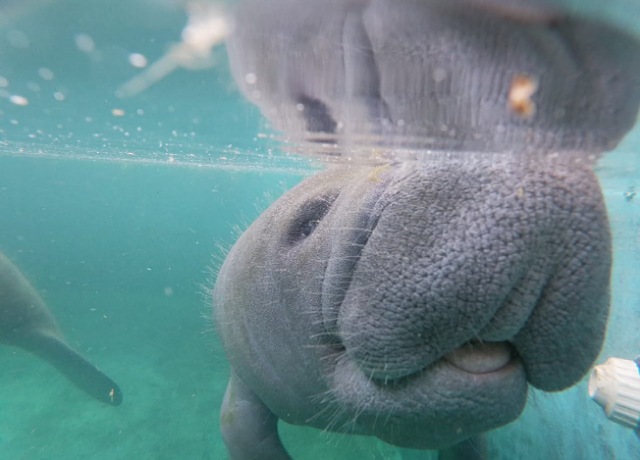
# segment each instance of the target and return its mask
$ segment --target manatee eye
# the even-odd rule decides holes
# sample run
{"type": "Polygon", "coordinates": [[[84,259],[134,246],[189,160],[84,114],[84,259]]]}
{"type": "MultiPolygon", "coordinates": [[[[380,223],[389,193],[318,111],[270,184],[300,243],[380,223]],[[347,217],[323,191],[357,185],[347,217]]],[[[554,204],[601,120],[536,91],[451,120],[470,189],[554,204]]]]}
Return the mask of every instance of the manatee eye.
{"type": "Polygon", "coordinates": [[[338,193],[310,200],[302,205],[290,228],[288,240],[290,244],[295,244],[300,242],[312,235],[328,212],[338,193]]]}

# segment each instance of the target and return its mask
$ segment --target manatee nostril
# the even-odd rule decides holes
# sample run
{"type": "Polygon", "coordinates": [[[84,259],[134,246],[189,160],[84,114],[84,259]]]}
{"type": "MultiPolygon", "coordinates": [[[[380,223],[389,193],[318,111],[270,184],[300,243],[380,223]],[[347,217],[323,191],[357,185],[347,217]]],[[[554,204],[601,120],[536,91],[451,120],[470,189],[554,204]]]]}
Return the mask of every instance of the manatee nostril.
{"type": "Polygon", "coordinates": [[[318,225],[320,221],[318,220],[311,220],[304,222],[300,227],[299,232],[299,236],[303,238],[305,238],[311,235],[318,225]]]}
{"type": "Polygon", "coordinates": [[[333,118],[328,107],[321,101],[304,94],[303,94],[295,98],[301,110],[306,123],[306,129],[310,132],[318,132],[331,134],[335,133],[337,127],[337,123],[333,118]]]}
{"type": "Polygon", "coordinates": [[[295,216],[294,220],[291,222],[287,237],[288,243],[292,245],[299,243],[311,236],[315,231],[328,212],[339,193],[335,192],[306,202],[301,206],[299,211],[295,216]]]}

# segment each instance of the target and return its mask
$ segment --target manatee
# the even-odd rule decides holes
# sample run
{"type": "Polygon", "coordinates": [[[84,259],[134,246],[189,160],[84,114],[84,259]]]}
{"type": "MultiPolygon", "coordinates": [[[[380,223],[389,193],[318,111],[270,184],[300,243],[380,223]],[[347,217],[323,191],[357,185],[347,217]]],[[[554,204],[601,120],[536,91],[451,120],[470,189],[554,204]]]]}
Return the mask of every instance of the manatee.
{"type": "Polygon", "coordinates": [[[233,459],[288,458],[277,437],[276,420],[348,433],[372,435],[394,445],[419,449],[442,449],[516,419],[523,408],[529,384],[546,391],[559,391],[577,382],[594,362],[603,341],[609,306],[610,236],[606,213],[598,184],[589,166],[565,157],[527,162],[492,156],[401,163],[375,167],[332,168],[305,180],[266,210],[237,241],[220,269],[214,291],[215,317],[233,371],[222,408],[222,433],[233,459]]]}
{"type": "Polygon", "coordinates": [[[38,356],[51,364],[81,390],[97,400],[116,407],[122,403],[122,392],[117,384],[83,357],[66,342],[52,314],[38,293],[16,266],[0,251],[0,343],[20,347],[38,356]]]}
{"type": "Polygon", "coordinates": [[[221,431],[232,460],[290,458],[277,433],[278,421],[344,433],[372,436],[399,447],[439,451],[440,459],[485,459],[484,433],[514,421],[523,410],[529,386],[552,393],[570,387],[586,374],[602,347],[609,310],[611,239],[605,206],[593,166],[602,153],[615,147],[636,120],[640,98],[640,45],[637,38],[597,19],[571,15],[560,0],[329,0],[322,2],[291,0],[243,0],[236,7],[234,32],[227,42],[231,67],[241,91],[287,139],[312,141],[302,151],[307,154],[327,153],[348,158],[305,180],[270,206],[236,242],[219,270],[213,292],[214,318],[232,369],[221,412],[221,431]]]}

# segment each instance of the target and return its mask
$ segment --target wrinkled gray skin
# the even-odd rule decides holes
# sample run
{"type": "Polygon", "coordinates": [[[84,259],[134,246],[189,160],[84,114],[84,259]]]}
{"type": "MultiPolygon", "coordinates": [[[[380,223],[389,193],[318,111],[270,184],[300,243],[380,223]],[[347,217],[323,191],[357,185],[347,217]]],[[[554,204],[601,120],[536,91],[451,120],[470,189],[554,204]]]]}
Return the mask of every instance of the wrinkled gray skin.
{"type": "Polygon", "coordinates": [[[0,343],[20,347],[40,357],[50,363],[80,389],[92,397],[106,404],[117,406],[122,403],[122,393],[118,385],[68,345],[64,339],[53,316],[38,293],[20,271],[4,254],[0,252],[0,343]]]}
{"type": "Polygon", "coordinates": [[[551,392],[574,384],[590,367],[601,346],[607,317],[610,258],[610,240],[605,210],[596,180],[588,167],[551,160],[525,166],[507,159],[463,159],[433,163],[407,163],[378,168],[332,169],[308,179],[277,201],[246,231],[229,254],[219,274],[215,291],[216,317],[233,371],[222,414],[223,435],[233,458],[284,458],[273,426],[254,427],[269,417],[320,428],[375,436],[394,445],[436,450],[512,421],[522,412],[528,383],[551,392]],[[274,449],[272,456],[253,455],[267,447],[274,449]]]}
{"type": "Polygon", "coordinates": [[[421,449],[440,449],[440,458],[468,459],[485,457],[482,433],[515,420],[525,405],[528,384],[546,391],[558,391],[576,383],[590,367],[601,348],[608,313],[611,254],[609,228],[600,190],[589,159],[614,146],[634,123],[640,97],[640,54],[637,40],[608,26],[564,15],[545,1],[329,0],[322,2],[245,0],[237,11],[235,32],[228,45],[232,68],[243,91],[286,135],[332,135],[339,147],[368,140],[388,157],[408,138],[420,145],[447,148],[449,153],[426,155],[418,161],[392,162],[377,166],[336,166],[308,179],[278,200],[241,236],[222,266],[214,290],[215,318],[233,370],[221,413],[222,435],[233,460],[289,458],[277,434],[277,420],[335,431],[375,436],[393,445],[421,449]],[[507,92],[514,75],[533,76],[539,84],[534,115],[526,118],[510,109],[507,92]],[[504,153],[464,155],[468,148],[504,153]]]}

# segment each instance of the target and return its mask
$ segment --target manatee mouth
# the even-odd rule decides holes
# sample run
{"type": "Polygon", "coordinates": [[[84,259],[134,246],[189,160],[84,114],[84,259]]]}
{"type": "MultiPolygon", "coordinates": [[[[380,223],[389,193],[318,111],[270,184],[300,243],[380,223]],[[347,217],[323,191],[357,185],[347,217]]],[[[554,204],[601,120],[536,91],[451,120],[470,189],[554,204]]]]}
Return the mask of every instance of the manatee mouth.
{"type": "Polygon", "coordinates": [[[352,414],[350,422],[363,432],[372,434],[391,444],[416,449],[439,449],[453,444],[471,436],[501,426],[514,420],[520,415],[526,402],[528,387],[523,362],[510,342],[483,342],[472,340],[446,353],[423,368],[406,369],[404,375],[373,376],[361,363],[350,358],[344,348],[336,361],[331,380],[331,392],[347,414],[352,414]]]}
{"type": "Polygon", "coordinates": [[[520,361],[519,357],[515,348],[510,342],[483,342],[472,340],[446,353],[440,358],[424,367],[409,369],[399,369],[395,372],[391,372],[387,369],[377,371],[373,369],[362,369],[362,363],[358,363],[361,370],[379,385],[392,386],[402,383],[406,383],[417,378],[429,370],[435,365],[449,367],[453,371],[471,378],[480,378],[484,376],[497,375],[513,367],[512,365],[520,361]]]}
{"type": "Polygon", "coordinates": [[[481,342],[469,342],[461,346],[446,354],[442,359],[457,368],[471,374],[486,374],[495,372],[500,370],[507,366],[515,357],[515,352],[512,346],[507,342],[479,343],[481,342]]]}

